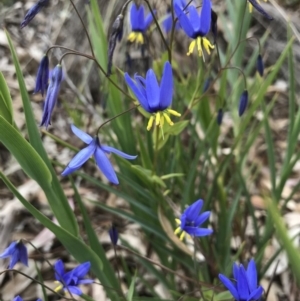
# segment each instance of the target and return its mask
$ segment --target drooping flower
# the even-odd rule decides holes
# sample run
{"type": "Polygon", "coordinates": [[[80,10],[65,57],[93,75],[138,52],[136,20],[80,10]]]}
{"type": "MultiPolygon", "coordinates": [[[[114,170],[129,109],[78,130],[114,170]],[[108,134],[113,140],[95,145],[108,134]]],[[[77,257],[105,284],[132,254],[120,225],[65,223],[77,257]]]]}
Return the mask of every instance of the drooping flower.
{"type": "Polygon", "coordinates": [[[93,279],[84,279],[84,278],[89,271],[91,266],[90,262],[86,262],[79,265],[75,268],[69,272],[65,272],[64,266],[62,260],[58,260],[55,264],[54,266],[55,272],[55,277],[58,283],[60,283],[60,285],[54,290],[57,292],[61,290],[77,295],[82,295],[82,291],[81,290],[78,286],[81,284],[88,284],[93,283],[93,279]]]}
{"type": "Polygon", "coordinates": [[[257,279],[257,274],[255,261],[251,258],[246,271],[243,265],[238,266],[238,265],[234,263],[233,268],[233,275],[236,282],[233,282],[223,275],[219,273],[219,278],[224,285],[230,292],[236,301],[251,301],[260,299],[263,293],[263,289],[262,286],[258,286],[257,279]]]}
{"type": "Polygon", "coordinates": [[[178,224],[178,228],[174,231],[175,235],[176,235],[182,232],[180,236],[180,240],[183,240],[184,236],[187,234],[194,237],[199,237],[206,236],[212,234],[213,230],[205,228],[200,228],[201,225],[208,219],[210,215],[210,211],[207,211],[200,214],[201,210],[203,206],[203,200],[199,199],[191,205],[187,207],[180,217],[180,219],[175,219],[176,223],[178,224]]]}
{"type": "Polygon", "coordinates": [[[32,6],[26,14],[25,17],[20,26],[21,28],[21,29],[28,25],[31,20],[39,13],[42,8],[48,5],[49,0],[39,0],[32,6]]]}
{"type": "Polygon", "coordinates": [[[239,108],[238,111],[240,118],[243,115],[247,107],[248,101],[248,91],[246,90],[244,90],[240,98],[239,104],[239,108]]]}
{"type": "Polygon", "coordinates": [[[170,62],[165,62],[164,69],[160,85],[158,84],[157,79],[153,70],[149,69],[147,73],[145,78],[136,74],[134,77],[135,81],[134,82],[128,74],[129,73],[125,73],[125,79],[127,84],[133,92],[137,98],[144,110],[151,114],[147,127],[147,130],[150,130],[155,120],[156,126],[162,127],[165,120],[171,125],[175,124],[171,120],[169,115],[180,116],[182,115],[176,111],[168,108],[172,105],[173,85],[173,81],[172,68],[170,62]]]}
{"type": "Polygon", "coordinates": [[[112,147],[105,145],[100,144],[98,137],[93,138],[73,125],[71,125],[71,129],[75,135],[88,145],[88,146],[83,149],[76,154],[74,158],[70,161],[68,165],[62,173],[61,175],[64,176],[68,175],[80,168],[93,154],[95,158],[96,163],[99,168],[110,182],[114,184],[118,185],[119,183],[118,179],[113,167],[106,154],[114,153],[126,159],[130,160],[134,160],[138,156],[132,156],[122,152],[112,147]]]}
{"type": "MultiPolygon", "coordinates": [[[[268,19],[271,20],[273,20],[273,17],[272,17],[264,10],[260,4],[260,1],[258,0],[248,0],[249,8],[250,13],[252,13],[253,9],[253,7],[260,13],[268,19]]],[[[267,0],[263,0],[266,2],[267,2],[267,0]]]]}
{"type": "Polygon", "coordinates": [[[20,262],[27,266],[28,266],[28,256],[27,249],[21,240],[19,241],[15,241],[11,243],[7,249],[6,248],[2,254],[0,254],[0,258],[4,258],[11,257],[9,267],[9,269],[13,269],[13,268],[17,262],[20,262]]]}
{"type": "Polygon", "coordinates": [[[54,69],[51,74],[51,79],[48,87],[45,101],[44,105],[44,109],[42,119],[40,126],[45,126],[47,129],[51,122],[51,115],[55,106],[58,96],[60,90],[60,86],[63,78],[62,66],[58,64],[54,69]]]}
{"type": "Polygon", "coordinates": [[[221,108],[219,108],[217,115],[217,124],[220,126],[222,124],[223,116],[223,109],[221,108]]]}
{"type": "Polygon", "coordinates": [[[131,43],[132,42],[136,41],[136,43],[144,44],[144,35],[153,20],[153,17],[151,11],[145,18],[144,10],[144,6],[142,5],[141,4],[138,8],[134,2],[131,7],[130,14],[130,19],[132,30],[133,31],[129,34],[128,39],[131,43]]]}
{"type": "Polygon", "coordinates": [[[174,0],[174,8],[177,16],[179,20],[181,26],[185,32],[189,37],[193,39],[189,46],[189,50],[187,54],[188,55],[192,54],[196,45],[198,50],[199,56],[203,56],[203,47],[208,54],[210,54],[210,49],[213,49],[214,47],[206,37],[211,27],[211,0],[203,0],[203,3],[201,11],[199,15],[195,6],[189,5],[185,11],[182,10],[180,3],[181,0],[174,0]]]}
{"type": "Polygon", "coordinates": [[[116,228],[117,227],[112,226],[109,230],[109,233],[110,239],[113,245],[116,245],[118,241],[118,232],[116,228]]]}
{"type": "Polygon", "coordinates": [[[35,93],[41,92],[41,93],[44,97],[44,92],[45,92],[48,86],[49,78],[49,59],[47,55],[44,55],[40,63],[37,74],[36,81],[36,86],[34,92],[35,93]]]}
{"type": "Polygon", "coordinates": [[[264,71],[264,65],[261,54],[259,54],[257,58],[256,65],[257,70],[261,77],[263,77],[264,71]]]}

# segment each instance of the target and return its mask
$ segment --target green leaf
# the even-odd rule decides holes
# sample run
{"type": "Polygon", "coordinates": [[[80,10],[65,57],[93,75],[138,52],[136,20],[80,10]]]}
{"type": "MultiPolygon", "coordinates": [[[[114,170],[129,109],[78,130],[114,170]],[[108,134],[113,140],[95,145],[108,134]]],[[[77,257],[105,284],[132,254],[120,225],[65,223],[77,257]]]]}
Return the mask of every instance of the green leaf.
{"type": "Polygon", "coordinates": [[[0,115],[4,117],[10,124],[13,124],[13,112],[12,101],[9,90],[2,72],[0,72],[0,115]]]}
{"type": "Polygon", "coordinates": [[[127,295],[127,301],[131,301],[133,300],[133,296],[135,288],[136,280],[136,274],[137,274],[135,271],[134,277],[132,279],[127,295]]]}
{"type": "Polygon", "coordinates": [[[41,187],[46,187],[50,185],[52,177],[46,165],[34,148],[30,145],[26,139],[22,137],[20,133],[7,121],[0,115],[0,129],[1,127],[0,136],[0,140],[16,159],[19,163],[26,174],[30,177],[38,182],[41,187]]]}

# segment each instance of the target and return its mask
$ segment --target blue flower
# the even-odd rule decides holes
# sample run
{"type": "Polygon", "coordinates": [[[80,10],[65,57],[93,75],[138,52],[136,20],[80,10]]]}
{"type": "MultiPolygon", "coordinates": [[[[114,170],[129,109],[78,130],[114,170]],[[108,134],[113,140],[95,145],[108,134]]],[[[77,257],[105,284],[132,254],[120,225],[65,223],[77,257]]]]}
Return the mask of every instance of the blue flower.
{"type": "Polygon", "coordinates": [[[23,301],[23,300],[20,296],[16,296],[13,300],[14,301],[23,301]]]}
{"type": "MultiPolygon", "coordinates": [[[[253,7],[260,13],[268,19],[271,20],[273,20],[273,17],[272,17],[264,10],[260,4],[260,1],[258,0],[248,0],[249,5],[249,9],[250,13],[253,11],[253,7]]],[[[264,0],[265,2],[268,0],[264,0]]]]}
{"type": "Polygon", "coordinates": [[[165,62],[164,69],[160,85],[158,84],[157,79],[153,70],[149,69],[146,75],[145,80],[143,77],[136,74],[134,77],[135,81],[134,82],[128,74],[129,73],[125,73],[125,79],[127,84],[133,92],[137,98],[144,110],[151,114],[147,127],[147,131],[151,129],[155,119],[156,125],[162,127],[165,119],[170,125],[175,124],[170,120],[169,114],[177,116],[181,116],[181,114],[169,108],[172,103],[173,87],[173,83],[172,68],[169,62],[165,62]]]}
{"type": "Polygon", "coordinates": [[[263,288],[257,284],[257,274],[255,262],[251,258],[246,271],[243,265],[238,266],[237,264],[233,264],[233,274],[235,282],[230,281],[225,275],[219,274],[219,278],[224,285],[230,292],[236,301],[249,301],[258,300],[262,296],[263,292],[263,288]]]}
{"type": "Polygon", "coordinates": [[[177,16],[179,20],[181,26],[185,32],[189,37],[193,39],[189,46],[189,50],[187,54],[188,56],[193,52],[196,45],[198,50],[199,56],[203,56],[203,47],[208,54],[210,54],[210,49],[213,49],[214,47],[206,37],[211,27],[211,0],[203,0],[203,3],[200,15],[199,15],[195,6],[191,5],[183,12],[181,5],[181,0],[175,0],[174,4],[174,8],[177,16]]]}
{"type": "Polygon", "coordinates": [[[117,229],[113,226],[109,229],[109,234],[111,241],[113,245],[116,245],[118,240],[118,233],[117,229]]]}
{"type": "Polygon", "coordinates": [[[4,258],[11,257],[9,267],[9,269],[13,269],[13,268],[17,262],[20,262],[27,266],[28,266],[28,258],[27,249],[20,239],[20,241],[15,242],[17,241],[11,243],[7,249],[6,248],[2,254],[0,254],[0,258],[4,258]]]}
{"type": "Polygon", "coordinates": [[[187,208],[185,210],[182,214],[180,218],[181,219],[175,219],[176,223],[178,224],[178,228],[174,232],[176,235],[182,232],[180,236],[180,240],[183,240],[184,236],[187,234],[194,237],[199,237],[206,236],[212,234],[213,230],[212,229],[202,228],[198,228],[209,218],[210,214],[210,211],[207,211],[200,214],[201,210],[203,206],[203,200],[199,199],[187,208]]]}
{"type": "Polygon", "coordinates": [[[44,56],[41,61],[38,70],[36,80],[36,85],[34,93],[41,92],[42,96],[43,95],[46,90],[48,86],[49,78],[49,59],[47,55],[44,55],[44,56]]]}
{"type": "Polygon", "coordinates": [[[28,25],[29,22],[39,13],[42,8],[48,4],[49,0],[40,0],[32,6],[26,14],[24,19],[21,24],[20,27],[23,28],[28,25]]]}
{"type": "Polygon", "coordinates": [[[45,126],[47,129],[51,122],[51,115],[55,106],[60,88],[61,82],[63,78],[62,66],[58,64],[54,69],[52,72],[51,77],[50,83],[48,87],[46,97],[42,119],[40,126],[45,126]]]}
{"type": "Polygon", "coordinates": [[[132,156],[122,152],[112,147],[105,145],[100,144],[98,137],[92,138],[91,136],[77,128],[76,126],[72,125],[71,128],[74,134],[84,142],[89,145],[76,154],[74,158],[70,161],[68,165],[62,173],[62,177],[68,175],[80,168],[93,154],[95,156],[96,163],[99,168],[110,182],[117,185],[119,182],[115,172],[112,165],[106,155],[107,154],[114,153],[126,159],[130,160],[134,160],[138,156],[132,156]]]}
{"type": "Polygon", "coordinates": [[[246,90],[244,90],[240,98],[239,105],[239,110],[238,110],[240,118],[243,115],[247,107],[248,101],[248,91],[246,90]]]}
{"type": "Polygon", "coordinates": [[[153,20],[153,15],[152,17],[151,11],[145,18],[144,11],[144,6],[142,5],[141,4],[138,8],[134,2],[131,7],[130,14],[130,19],[132,30],[133,31],[129,34],[128,39],[131,43],[132,42],[136,41],[137,43],[144,44],[144,36],[143,36],[153,20]]]}
{"type": "MultiPolygon", "coordinates": [[[[169,12],[165,17],[163,21],[162,20],[162,25],[164,29],[165,33],[167,33],[167,34],[172,30],[173,22],[172,14],[169,12]]],[[[176,21],[175,30],[179,30],[180,29],[180,25],[178,21],[177,23],[176,21]]]]}
{"type": "Polygon", "coordinates": [[[55,271],[55,277],[57,281],[57,282],[61,284],[55,289],[56,292],[61,290],[62,289],[65,291],[69,292],[76,295],[81,295],[82,291],[78,288],[78,285],[83,284],[88,284],[93,283],[93,279],[84,279],[84,278],[89,271],[91,266],[90,262],[86,262],[79,265],[75,268],[69,272],[65,272],[64,266],[62,261],[60,260],[59,260],[55,263],[54,267],[55,271]]]}

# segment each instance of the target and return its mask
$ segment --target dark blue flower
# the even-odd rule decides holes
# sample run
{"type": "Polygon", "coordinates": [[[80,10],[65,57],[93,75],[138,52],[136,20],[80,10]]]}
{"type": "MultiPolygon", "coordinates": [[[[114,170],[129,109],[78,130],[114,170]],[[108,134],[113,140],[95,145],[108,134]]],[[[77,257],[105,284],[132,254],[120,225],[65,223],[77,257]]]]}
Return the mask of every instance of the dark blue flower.
{"type": "Polygon", "coordinates": [[[65,272],[64,266],[62,261],[58,260],[55,264],[54,266],[55,272],[55,276],[56,280],[61,284],[54,290],[59,292],[62,288],[65,291],[69,292],[76,295],[81,295],[82,291],[78,287],[78,285],[83,284],[88,284],[93,283],[93,279],[84,279],[84,278],[89,271],[91,266],[90,262],[86,262],[79,265],[75,268],[69,272],[65,272]]]}
{"type": "Polygon", "coordinates": [[[63,77],[62,66],[58,64],[54,69],[52,72],[51,77],[50,83],[48,87],[45,101],[43,114],[42,119],[40,126],[45,126],[47,129],[51,122],[51,115],[55,106],[58,96],[59,90],[60,92],[60,87],[63,77]]]}
{"type": "Polygon", "coordinates": [[[7,249],[6,248],[2,254],[0,254],[0,258],[4,258],[11,257],[9,267],[9,269],[12,269],[18,261],[19,262],[20,262],[27,266],[28,266],[28,258],[27,249],[23,243],[21,241],[13,242],[12,242],[7,249]]]}
{"type": "Polygon", "coordinates": [[[264,71],[264,64],[262,58],[263,57],[259,54],[257,58],[256,66],[257,70],[261,77],[263,77],[264,71]]]}
{"type": "Polygon", "coordinates": [[[113,245],[116,245],[118,240],[118,233],[117,229],[113,226],[109,229],[109,234],[111,241],[113,245]]]}
{"type": "MultiPolygon", "coordinates": [[[[271,20],[273,20],[273,17],[272,17],[264,10],[260,4],[260,1],[258,0],[248,0],[249,6],[249,11],[251,12],[253,11],[253,7],[260,13],[268,19],[271,20]]],[[[268,0],[264,0],[265,2],[268,0]]]]}
{"type": "Polygon", "coordinates": [[[153,70],[149,69],[147,73],[145,78],[136,74],[134,77],[135,81],[134,82],[128,74],[129,73],[125,73],[125,79],[127,84],[133,92],[137,98],[144,110],[151,114],[147,127],[147,131],[151,129],[154,121],[155,120],[157,126],[162,127],[165,119],[170,125],[174,125],[170,118],[169,114],[177,116],[181,116],[181,114],[173,110],[169,109],[172,103],[173,89],[173,83],[172,68],[169,62],[165,62],[164,69],[160,85],[158,84],[157,79],[153,70]]]}
{"type": "Polygon", "coordinates": [[[41,92],[42,96],[43,95],[46,90],[48,86],[49,78],[49,59],[47,55],[44,55],[44,56],[41,61],[38,70],[36,80],[36,85],[34,93],[41,92]]]}
{"type": "Polygon", "coordinates": [[[237,264],[233,264],[233,274],[235,282],[233,282],[223,275],[219,273],[219,278],[224,285],[230,292],[236,301],[249,301],[258,300],[262,296],[263,292],[263,288],[257,284],[257,274],[255,262],[251,258],[246,271],[243,265],[238,266],[237,264]]]}
{"type": "Polygon", "coordinates": [[[240,118],[243,115],[247,107],[248,101],[248,91],[246,90],[244,90],[240,98],[239,105],[239,110],[238,110],[240,118]]]}
{"type": "Polygon", "coordinates": [[[99,168],[110,182],[117,185],[119,182],[115,172],[112,165],[108,159],[106,154],[114,153],[126,159],[130,160],[134,160],[138,156],[132,156],[122,152],[112,147],[105,145],[100,144],[98,137],[92,138],[91,136],[77,128],[76,126],[72,125],[71,128],[74,134],[84,142],[89,145],[76,154],[74,158],[70,161],[68,165],[62,173],[62,177],[68,175],[80,168],[93,154],[95,156],[96,163],[99,168]]]}
{"type": "Polygon", "coordinates": [[[48,4],[49,0],[39,0],[32,6],[26,14],[24,19],[21,24],[20,27],[23,28],[28,25],[29,22],[39,13],[42,8],[48,4]]]}
{"type": "Polygon", "coordinates": [[[219,108],[217,115],[217,124],[220,125],[222,124],[223,116],[223,109],[221,108],[219,108]]]}
{"type": "Polygon", "coordinates": [[[213,230],[211,229],[204,228],[200,228],[201,225],[208,219],[210,215],[210,211],[207,211],[200,214],[201,210],[203,206],[203,200],[199,199],[191,205],[185,209],[180,218],[181,219],[175,219],[177,224],[178,224],[178,228],[174,232],[176,235],[182,232],[180,236],[180,240],[184,240],[183,239],[186,233],[187,234],[194,237],[199,237],[206,236],[212,234],[213,230]]]}
{"type": "Polygon", "coordinates": [[[181,26],[187,35],[194,40],[190,44],[188,54],[186,55],[190,55],[193,51],[196,45],[198,50],[199,56],[203,56],[203,47],[209,55],[210,53],[210,49],[213,49],[214,47],[206,37],[211,27],[211,0],[203,0],[203,3],[200,15],[199,15],[195,6],[189,5],[185,12],[182,9],[181,0],[174,0],[174,8],[177,16],[179,20],[181,26]]]}
{"type": "Polygon", "coordinates": [[[132,42],[136,41],[138,43],[144,44],[144,37],[143,35],[149,27],[153,19],[151,12],[145,17],[144,10],[144,6],[142,5],[141,4],[138,8],[134,2],[131,7],[130,14],[130,19],[132,30],[133,31],[129,34],[128,39],[131,43],[132,42]]]}

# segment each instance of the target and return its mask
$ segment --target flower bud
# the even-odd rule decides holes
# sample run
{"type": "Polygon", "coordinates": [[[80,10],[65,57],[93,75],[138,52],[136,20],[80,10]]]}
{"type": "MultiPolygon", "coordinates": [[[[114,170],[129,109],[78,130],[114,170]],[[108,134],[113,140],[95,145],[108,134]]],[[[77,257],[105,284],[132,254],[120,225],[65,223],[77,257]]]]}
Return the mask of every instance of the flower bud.
{"type": "Polygon", "coordinates": [[[219,108],[217,115],[217,124],[220,126],[222,124],[223,116],[223,109],[221,108],[219,108]]]}
{"type": "Polygon", "coordinates": [[[35,93],[41,92],[41,93],[44,97],[44,92],[45,92],[48,86],[49,78],[49,59],[47,55],[44,55],[44,56],[41,61],[38,70],[36,80],[36,86],[34,92],[35,93]]]}
{"type": "Polygon", "coordinates": [[[113,245],[117,245],[118,239],[118,234],[117,230],[113,225],[109,230],[109,234],[111,241],[113,245]]]}
{"type": "Polygon", "coordinates": [[[244,113],[246,109],[248,102],[248,91],[246,90],[244,90],[240,98],[239,107],[239,116],[241,117],[244,113]]]}
{"type": "Polygon", "coordinates": [[[256,66],[257,70],[261,77],[263,77],[264,69],[264,65],[261,55],[259,54],[257,58],[256,66]]]}

